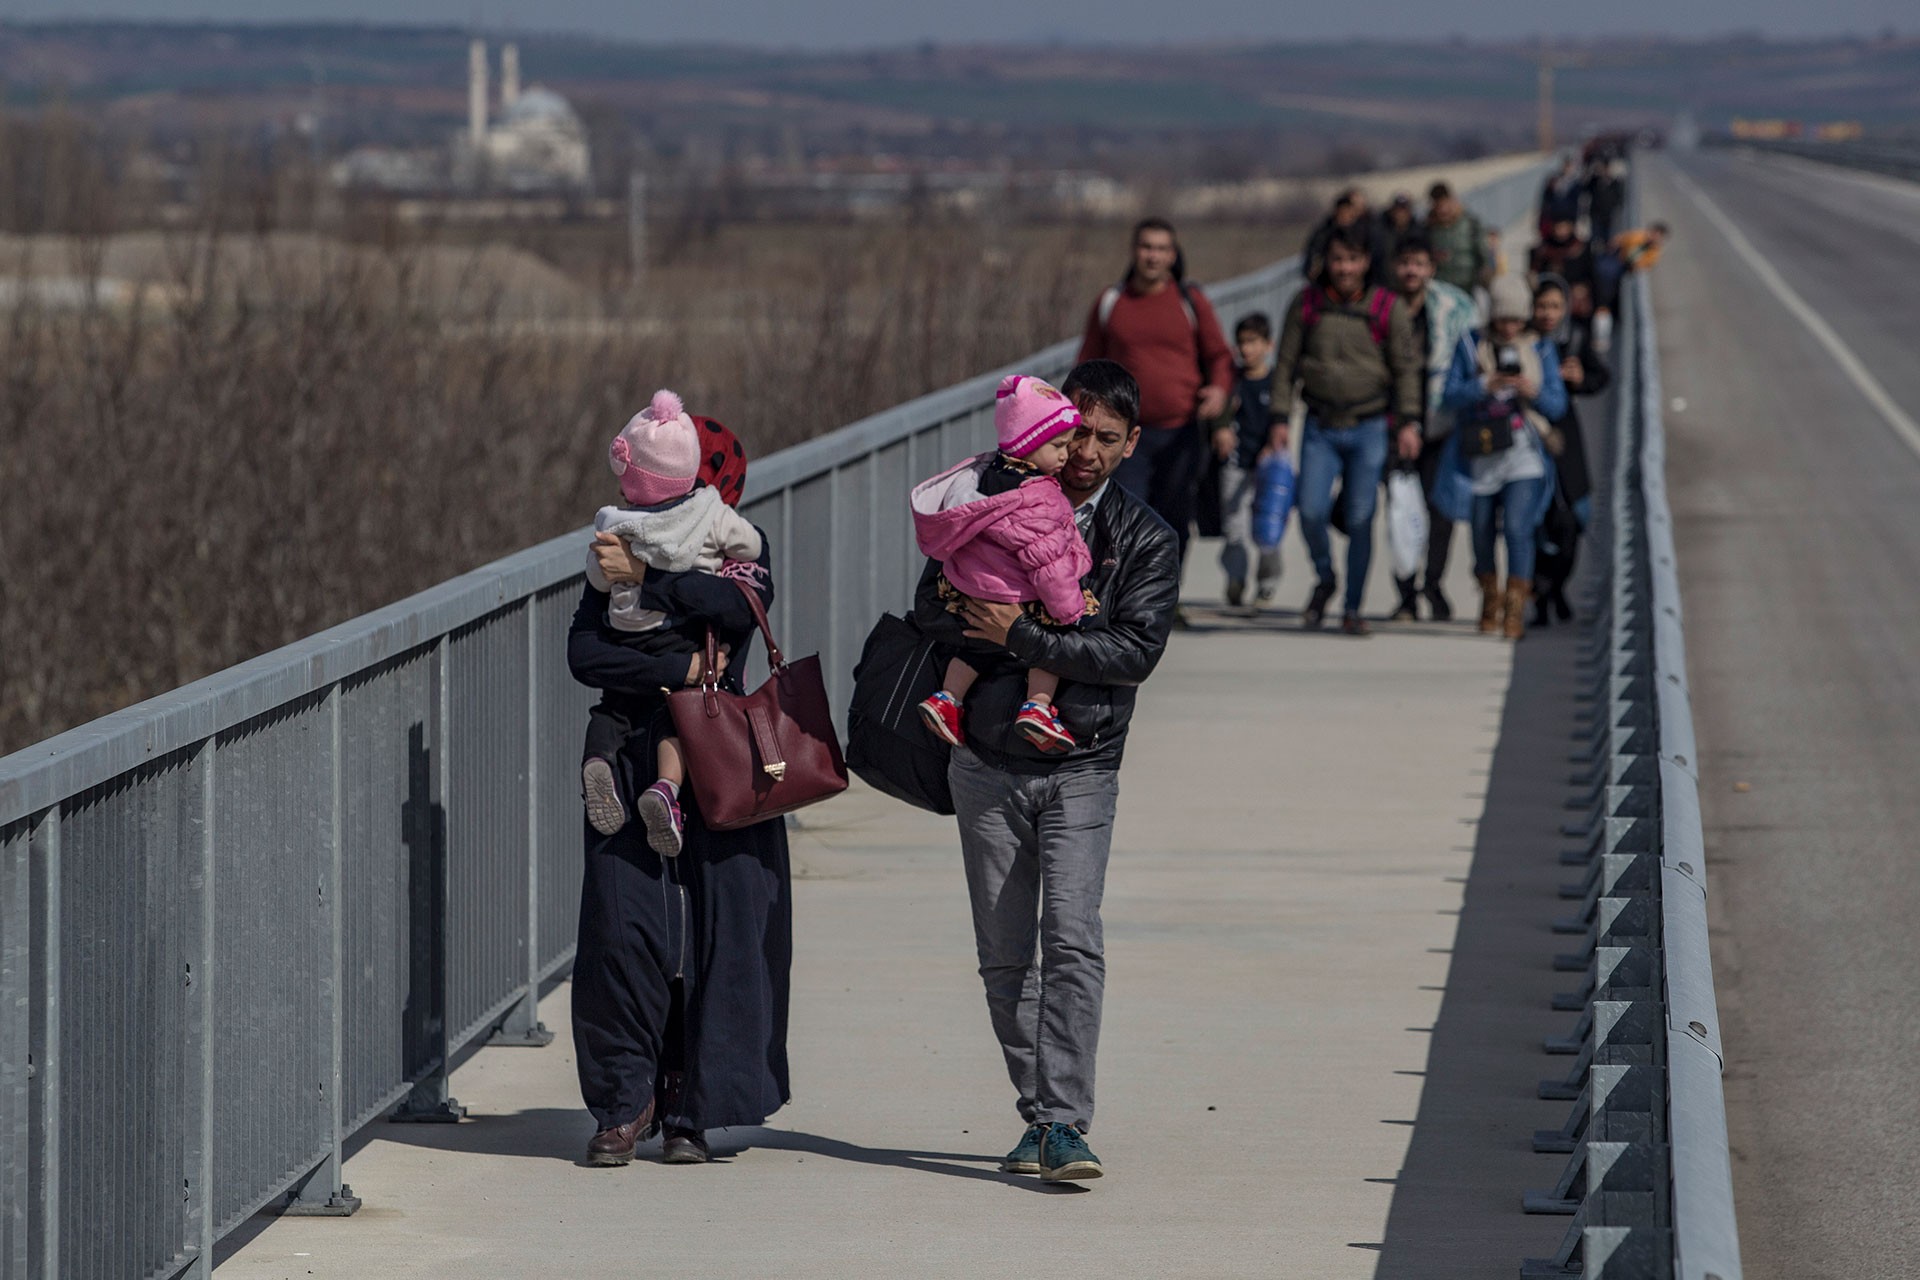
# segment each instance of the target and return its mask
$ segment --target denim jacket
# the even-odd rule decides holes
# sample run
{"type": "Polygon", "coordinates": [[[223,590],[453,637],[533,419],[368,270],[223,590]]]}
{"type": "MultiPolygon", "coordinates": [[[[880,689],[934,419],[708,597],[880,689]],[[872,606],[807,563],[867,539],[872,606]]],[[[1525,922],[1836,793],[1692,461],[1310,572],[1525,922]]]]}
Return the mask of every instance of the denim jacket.
{"type": "MultiPolygon", "coordinates": [[[[1459,431],[1448,435],[1442,449],[1434,483],[1433,505],[1443,516],[1456,521],[1471,520],[1473,499],[1470,460],[1460,454],[1459,431]]],[[[1485,397],[1487,391],[1479,370],[1477,333],[1468,333],[1457,344],[1442,397],[1443,405],[1456,412],[1473,406],[1485,397]]],[[[1568,402],[1566,388],[1559,372],[1560,359],[1556,347],[1549,339],[1537,338],[1533,348],[1542,366],[1542,389],[1530,406],[1551,421],[1565,413],[1568,402]]],[[[1531,513],[1530,526],[1537,526],[1550,507],[1557,480],[1553,456],[1536,440],[1546,467],[1546,483],[1540,486],[1536,512],[1531,513]]]]}

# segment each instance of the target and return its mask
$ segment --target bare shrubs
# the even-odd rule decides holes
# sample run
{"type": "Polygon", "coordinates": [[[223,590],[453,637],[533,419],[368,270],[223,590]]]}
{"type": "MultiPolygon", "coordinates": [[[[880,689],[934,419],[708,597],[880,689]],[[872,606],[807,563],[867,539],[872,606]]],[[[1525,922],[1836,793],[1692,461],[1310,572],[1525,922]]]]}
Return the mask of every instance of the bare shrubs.
{"type": "MultiPolygon", "coordinates": [[[[358,244],[320,231],[278,229],[276,189],[242,165],[240,191],[208,190],[184,223],[122,229],[113,203],[132,189],[72,138],[29,155],[0,137],[0,172],[43,179],[64,165],[63,195],[0,208],[0,406],[0,753],[194,679],[583,524],[613,493],[604,447],[625,418],[662,384],[736,429],[757,456],[1005,362],[1067,334],[1121,264],[1122,233],[1110,227],[1006,227],[974,222],[848,226],[723,227],[680,261],[657,264],[642,287],[556,268],[528,252],[388,227],[358,244]]],[[[1207,261],[1219,274],[1276,256],[1265,230],[1207,261]]]]}

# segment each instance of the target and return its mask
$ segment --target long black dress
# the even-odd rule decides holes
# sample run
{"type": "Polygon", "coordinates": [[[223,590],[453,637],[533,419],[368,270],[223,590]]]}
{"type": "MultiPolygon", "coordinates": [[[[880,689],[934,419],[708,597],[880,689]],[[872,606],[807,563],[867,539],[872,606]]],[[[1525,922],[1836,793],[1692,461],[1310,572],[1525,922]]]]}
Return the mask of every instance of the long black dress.
{"type": "MultiPolygon", "coordinates": [[[[681,792],[686,824],[682,854],[664,859],[652,850],[638,821],[607,838],[585,825],[585,868],[572,993],[575,1048],[583,1099],[601,1129],[628,1123],[655,1097],[657,1121],[696,1130],[761,1123],[790,1098],[786,1044],[791,950],[790,874],[785,826],[777,820],[730,833],[707,830],[689,787],[681,792]]],[[[573,676],[593,688],[619,690],[648,700],[654,713],[650,728],[634,735],[618,761],[623,789],[631,798],[657,778],[653,734],[670,729],[662,689],[686,684],[687,657],[650,657],[623,645],[606,623],[607,595],[586,588],[570,629],[568,656],[573,676]]],[[[643,608],[663,610],[697,633],[709,621],[734,653],[725,684],[736,689],[752,636],[752,614],[736,586],[718,576],[650,573],[643,585],[643,608]]]]}
{"type": "Polygon", "coordinates": [[[1612,380],[1611,370],[1592,346],[1590,328],[1585,320],[1569,320],[1556,337],[1562,356],[1580,360],[1584,379],[1578,391],[1570,387],[1566,413],[1552,424],[1564,436],[1564,451],[1555,459],[1558,490],[1545,522],[1534,577],[1539,598],[1536,621],[1544,625],[1550,605],[1565,606],[1564,588],[1573,571],[1583,527],[1576,518],[1577,506],[1592,495],[1591,471],[1576,398],[1595,396],[1607,390],[1612,380]]]}

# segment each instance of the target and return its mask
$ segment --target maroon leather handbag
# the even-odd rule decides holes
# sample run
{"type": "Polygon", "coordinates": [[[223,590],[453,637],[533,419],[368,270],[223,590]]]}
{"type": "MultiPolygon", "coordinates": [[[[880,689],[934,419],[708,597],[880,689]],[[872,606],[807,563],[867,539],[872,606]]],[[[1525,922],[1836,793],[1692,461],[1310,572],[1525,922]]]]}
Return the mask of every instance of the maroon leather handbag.
{"type": "Polygon", "coordinates": [[[738,830],[825,800],[845,790],[849,782],[817,654],[788,663],[777,644],[759,595],[745,583],[735,582],[748,601],[767,646],[770,669],[768,679],[752,694],[735,694],[720,688],[716,680],[717,641],[710,627],[706,642],[706,674],[700,687],[670,692],[668,706],[687,766],[688,781],[706,827],[720,831],[738,830]]]}

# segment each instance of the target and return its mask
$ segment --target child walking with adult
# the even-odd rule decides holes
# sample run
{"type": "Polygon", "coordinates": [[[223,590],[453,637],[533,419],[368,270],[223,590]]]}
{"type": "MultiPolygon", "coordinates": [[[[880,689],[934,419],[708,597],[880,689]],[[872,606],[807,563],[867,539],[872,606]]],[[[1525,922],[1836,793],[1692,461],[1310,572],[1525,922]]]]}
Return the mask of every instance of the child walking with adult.
{"type": "MultiPolygon", "coordinates": [[[[915,487],[910,498],[919,549],[942,566],[941,589],[954,613],[969,599],[1023,605],[1031,618],[1048,627],[1071,627],[1098,606],[1079,584],[1093,564],[1058,478],[1069,459],[1073,436],[1082,423],[1079,411],[1059,391],[1038,378],[1012,374],[997,388],[995,412],[998,451],[969,459],[915,487]]],[[[1060,676],[1037,666],[1028,670],[1026,699],[1015,715],[1015,730],[1041,752],[1061,755],[1078,745],[1054,707],[1060,676]]],[[[979,656],[955,655],[948,664],[941,688],[920,704],[921,714],[930,731],[955,747],[964,742],[964,702],[979,674],[979,656]]]]}
{"type": "Polygon", "coordinates": [[[1270,318],[1265,313],[1257,312],[1241,317],[1235,325],[1235,343],[1239,356],[1235,388],[1227,414],[1213,430],[1213,445],[1219,461],[1219,497],[1224,539],[1220,561],[1226,576],[1226,601],[1237,609],[1246,599],[1251,575],[1256,607],[1273,601],[1281,574],[1279,546],[1259,546],[1254,535],[1254,515],[1260,460],[1270,452],[1285,452],[1289,446],[1289,425],[1284,416],[1275,422],[1271,415],[1274,342],[1270,318]]]}
{"type": "MultiPolygon", "coordinates": [[[[625,426],[609,447],[609,463],[618,479],[624,503],[601,508],[595,519],[596,533],[612,533],[627,545],[633,557],[655,571],[751,575],[764,547],[758,531],[732,508],[739,486],[728,496],[715,484],[695,488],[704,452],[699,432],[677,394],[663,390],[625,426]]],[[[583,795],[590,824],[603,835],[615,835],[629,818],[617,782],[614,760],[627,739],[641,726],[633,697],[608,689],[590,712],[582,770],[583,795]]],[[[594,590],[608,593],[607,622],[624,644],[650,657],[702,653],[705,629],[676,626],[665,613],[643,607],[640,584],[608,582],[590,552],[585,575],[594,590]]],[[[645,824],[650,847],[665,857],[679,854],[685,825],[678,796],[688,777],[677,736],[660,734],[655,746],[659,776],[638,798],[634,809],[645,824]]]]}

